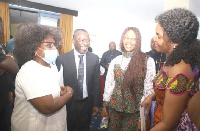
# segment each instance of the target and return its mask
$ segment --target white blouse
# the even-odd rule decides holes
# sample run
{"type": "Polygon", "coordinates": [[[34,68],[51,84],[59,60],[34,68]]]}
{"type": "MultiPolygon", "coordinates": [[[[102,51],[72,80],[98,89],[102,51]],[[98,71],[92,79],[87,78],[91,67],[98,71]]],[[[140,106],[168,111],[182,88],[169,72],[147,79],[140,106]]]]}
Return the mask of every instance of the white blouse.
{"type": "Polygon", "coordinates": [[[43,66],[39,64],[35,61],[31,60],[26,63],[22,66],[20,70],[17,74],[15,84],[16,89],[15,90],[16,95],[14,108],[13,111],[11,121],[11,130],[14,131],[67,131],[66,112],[66,105],[65,105],[59,110],[51,114],[47,115],[41,113],[31,104],[29,100],[52,94],[53,98],[60,97],[60,89],[58,73],[57,67],[55,65],[51,65],[51,68],[43,66]]]}
{"type": "MultiPolygon", "coordinates": [[[[115,88],[114,71],[114,65],[116,64],[120,64],[122,70],[126,70],[127,67],[132,57],[128,58],[123,57],[123,55],[119,55],[121,56],[118,56],[114,59],[111,62],[108,69],[105,85],[103,97],[103,101],[109,102],[110,100],[110,98],[113,92],[114,86],[115,88]]],[[[141,102],[149,95],[154,93],[153,86],[153,85],[152,81],[156,73],[155,64],[153,58],[149,57],[147,61],[147,67],[146,76],[144,80],[144,87],[143,96],[141,100],[141,102]]]]}

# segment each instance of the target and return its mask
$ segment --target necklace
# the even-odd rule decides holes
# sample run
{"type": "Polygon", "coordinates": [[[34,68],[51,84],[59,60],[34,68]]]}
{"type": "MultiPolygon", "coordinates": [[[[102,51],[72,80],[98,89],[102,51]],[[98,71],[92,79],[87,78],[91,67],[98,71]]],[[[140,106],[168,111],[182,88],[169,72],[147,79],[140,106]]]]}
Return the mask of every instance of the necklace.
{"type": "MultiPolygon", "coordinates": [[[[122,55],[121,66],[120,64],[122,70],[123,60],[125,58],[131,58],[133,53],[134,52],[124,52],[122,55]]],[[[124,69],[126,72],[126,70],[128,67],[130,61],[127,63],[125,64],[127,64],[124,69]]]]}
{"type": "Polygon", "coordinates": [[[160,57],[160,61],[157,61],[156,59],[156,64],[158,64],[158,69],[159,71],[162,65],[163,64],[165,63],[163,62],[162,61],[163,52],[162,54],[161,52],[160,57]]]}

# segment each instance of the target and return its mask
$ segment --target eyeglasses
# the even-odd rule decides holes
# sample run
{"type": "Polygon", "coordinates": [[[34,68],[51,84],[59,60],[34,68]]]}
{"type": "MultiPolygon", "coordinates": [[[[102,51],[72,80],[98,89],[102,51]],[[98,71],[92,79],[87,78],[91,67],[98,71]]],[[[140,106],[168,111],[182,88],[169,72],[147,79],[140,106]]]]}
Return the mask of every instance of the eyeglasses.
{"type": "Polygon", "coordinates": [[[124,41],[125,40],[135,41],[137,39],[133,37],[124,37],[124,41]]]}
{"type": "Polygon", "coordinates": [[[60,44],[52,42],[40,42],[45,44],[43,45],[48,48],[52,48],[54,45],[56,48],[59,47],[60,44]]]}
{"type": "Polygon", "coordinates": [[[88,39],[77,39],[77,41],[83,43],[84,42],[85,43],[89,43],[91,41],[88,39]]]}

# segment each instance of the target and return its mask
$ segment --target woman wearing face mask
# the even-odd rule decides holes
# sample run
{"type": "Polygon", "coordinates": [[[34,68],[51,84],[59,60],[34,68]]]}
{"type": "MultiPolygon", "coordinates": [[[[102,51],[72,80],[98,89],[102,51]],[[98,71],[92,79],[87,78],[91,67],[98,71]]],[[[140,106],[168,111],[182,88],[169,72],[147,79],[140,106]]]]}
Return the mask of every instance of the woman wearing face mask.
{"type": "Polygon", "coordinates": [[[70,87],[60,87],[59,82],[59,75],[56,67],[54,64],[58,54],[58,52],[56,48],[62,37],[60,29],[32,23],[28,23],[24,24],[20,24],[17,29],[15,45],[15,54],[19,62],[22,66],[16,77],[15,87],[16,87],[15,91],[16,95],[14,108],[11,121],[11,127],[12,131],[67,131],[66,116],[66,109],[65,105],[70,99],[72,97],[73,91],[70,87]]]}
{"type": "MultiPolygon", "coordinates": [[[[119,56],[112,60],[109,66],[108,72],[106,80],[104,93],[103,97],[103,101],[104,101],[102,110],[101,117],[108,117],[108,113],[107,108],[109,109],[109,119],[110,117],[109,126],[109,131],[115,130],[119,131],[123,130],[124,131],[136,131],[138,126],[137,124],[140,116],[140,104],[147,107],[147,112],[148,114],[151,106],[151,101],[145,98],[150,95],[154,93],[153,88],[152,80],[155,74],[155,66],[154,61],[152,58],[141,52],[141,37],[140,33],[138,29],[134,27],[127,27],[124,31],[121,37],[120,48],[121,46],[122,55],[119,56]]],[[[146,128],[144,127],[141,129],[143,130],[146,128]]]]}

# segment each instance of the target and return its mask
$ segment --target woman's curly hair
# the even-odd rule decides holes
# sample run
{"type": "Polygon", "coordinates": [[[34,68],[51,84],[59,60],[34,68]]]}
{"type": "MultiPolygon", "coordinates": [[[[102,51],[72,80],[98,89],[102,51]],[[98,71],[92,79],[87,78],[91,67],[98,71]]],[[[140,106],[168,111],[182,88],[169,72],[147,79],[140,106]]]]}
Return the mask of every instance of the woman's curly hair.
{"type": "Polygon", "coordinates": [[[172,66],[175,64],[179,63],[181,60],[182,59],[187,63],[191,65],[192,69],[194,68],[197,62],[194,58],[195,58],[195,52],[199,52],[199,48],[194,48],[194,43],[199,45],[196,39],[198,34],[199,24],[199,23],[196,16],[190,11],[185,9],[180,8],[176,8],[165,12],[162,14],[156,17],[156,22],[160,24],[162,27],[164,31],[164,38],[165,40],[169,39],[168,40],[178,44],[174,50],[167,59],[165,65],[168,66],[172,66]]]}
{"type": "Polygon", "coordinates": [[[134,50],[130,61],[126,71],[125,74],[123,82],[123,89],[128,88],[130,88],[131,91],[133,91],[133,88],[144,83],[145,75],[146,77],[147,62],[147,58],[148,58],[146,54],[141,51],[141,35],[138,29],[134,27],[129,27],[125,29],[121,37],[120,45],[121,49],[122,52],[126,52],[123,45],[123,41],[125,37],[125,35],[129,30],[133,30],[136,35],[136,45],[134,50]]]}
{"type": "Polygon", "coordinates": [[[17,59],[20,64],[23,64],[30,60],[32,60],[35,56],[34,51],[40,46],[42,41],[46,38],[50,36],[51,37],[55,40],[55,43],[60,43],[62,39],[62,33],[60,28],[47,26],[43,25],[39,25],[35,23],[23,23],[18,25],[16,34],[15,39],[15,43],[14,52],[17,59]]]}

